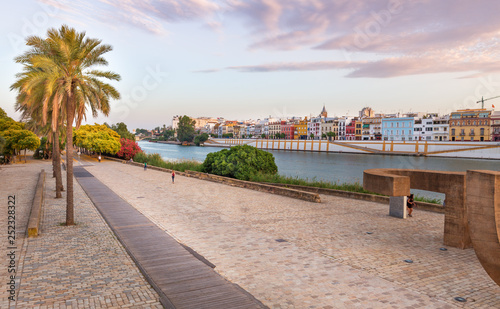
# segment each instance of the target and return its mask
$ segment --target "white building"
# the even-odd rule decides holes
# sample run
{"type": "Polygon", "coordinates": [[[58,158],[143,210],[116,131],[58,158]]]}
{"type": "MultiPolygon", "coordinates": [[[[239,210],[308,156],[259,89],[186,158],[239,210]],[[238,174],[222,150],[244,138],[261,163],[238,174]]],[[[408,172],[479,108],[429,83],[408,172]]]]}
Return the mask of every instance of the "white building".
{"type": "Polygon", "coordinates": [[[449,139],[449,115],[445,115],[447,116],[438,117],[434,117],[433,120],[433,127],[432,140],[435,141],[448,141],[449,139]]]}
{"type": "Polygon", "coordinates": [[[415,118],[414,123],[414,129],[413,140],[424,141],[432,141],[433,139],[433,118],[429,117],[425,118],[415,118]]]}

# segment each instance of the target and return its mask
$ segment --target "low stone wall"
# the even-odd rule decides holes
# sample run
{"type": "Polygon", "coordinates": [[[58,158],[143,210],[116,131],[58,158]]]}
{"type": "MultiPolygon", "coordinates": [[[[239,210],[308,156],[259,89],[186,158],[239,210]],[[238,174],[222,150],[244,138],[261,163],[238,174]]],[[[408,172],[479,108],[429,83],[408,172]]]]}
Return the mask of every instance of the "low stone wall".
{"type": "Polygon", "coordinates": [[[247,181],[240,180],[232,178],[219,176],[211,174],[204,173],[192,171],[186,171],[186,175],[200,179],[212,181],[238,187],[250,189],[258,191],[263,192],[281,195],[298,199],[319,203],[322,202],[318,194],[316,194],[295,189],[281,187],[268,184],[259,183],[247,181]]]}
{"type": "Polygon", "coordinates": [[[45,177],[45,171],[42,169],[40,173],[38,181],[36,186],[34,200],[33,198],[32,206],[28,222],[28,237],[34,237],[38,236],[39,232],[40,225],[40,221],[42,214],[42,208],[44,199],[45,177]]]}
{"type": "MultiPolygon", "coordinates": [[[[332,189],[313,187],[296,185],[286,184],[270,183],[271,185],[291,188],[303,191],[313,192],[315,193],[336,196],[354,199],[376,202],[385,204],[389,205],[389,196],[384,196],[371,194],[352,192],[332,189]]],[[[421,210],[434,212],[441,213],[445,213],[444,206],[436,204],[421,202],[416,201],[416,209],[421,210]]]]}
{"type": "MultiPolygon", "coordinates": [[[[271,193],[312,202],[319,203],[321,202],[320,195],[309,192],[267,184],[246,181],[204,173],[193,171],[180,172],[176,171],[177,176],[178,175],[216,182],[232,186],[250,189],[262,192],[271,193]]],[[[109,157],[105,157],[106,159],[132,165],[143,167],[144,163],[130,162],[120,159],[109,157]]],[[[148,169],[156,170],[164,172],[171,173],[173,170],[164,168],[148,165],[148,169]]]]}

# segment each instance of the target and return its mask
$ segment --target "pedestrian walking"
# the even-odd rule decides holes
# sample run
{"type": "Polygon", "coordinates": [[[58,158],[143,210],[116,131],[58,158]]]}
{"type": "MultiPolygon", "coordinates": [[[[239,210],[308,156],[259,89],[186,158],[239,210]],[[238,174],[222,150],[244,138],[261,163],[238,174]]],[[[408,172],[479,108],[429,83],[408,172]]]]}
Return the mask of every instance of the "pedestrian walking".
{"type": "Polygon", "coordinates": [[[407,201],[408,215],[409,217],[413,217],[412,216],[413,207],[415,206],[414,198],[414,196],[413,194],[409,194],[411,195],[407,197],[407,201]]]}
{"type": "Polygon", "coordinates": [[[144,171],[148,170],[147,169],[147,162],[144,162],[144,171]]]}
{"type": "Polygon", "coordinates": [[[98,161],[101,162],[101,155],[98,155],[98,161]]]}
{"type": "Polygon", "coordinates": [[[173,169],[172,173],[171,178],[172,176],[172,182],[174,185],[175,176],[175,172],[173,169]]]}

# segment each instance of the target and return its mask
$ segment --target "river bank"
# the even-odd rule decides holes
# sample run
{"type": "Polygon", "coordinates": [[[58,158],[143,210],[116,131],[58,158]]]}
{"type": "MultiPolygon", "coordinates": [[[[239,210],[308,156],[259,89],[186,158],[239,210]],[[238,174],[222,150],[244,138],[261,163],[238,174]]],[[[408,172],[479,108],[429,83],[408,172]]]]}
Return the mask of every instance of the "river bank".
{"type": "Polygon", "coordinates": [[[406,156],[420,156],[439,157],[462,158],[500,160],[500,143],[494,142],[441,142],[419,141],[339,141],[317,140],[291,140],[269,139],[225,139],[213,138],[206,142],[204,146],[215,147],[228,147],[246,144],[260,149],[271,150],[303,151],[310,152],[345,153],[370,154],[406,156]]]}

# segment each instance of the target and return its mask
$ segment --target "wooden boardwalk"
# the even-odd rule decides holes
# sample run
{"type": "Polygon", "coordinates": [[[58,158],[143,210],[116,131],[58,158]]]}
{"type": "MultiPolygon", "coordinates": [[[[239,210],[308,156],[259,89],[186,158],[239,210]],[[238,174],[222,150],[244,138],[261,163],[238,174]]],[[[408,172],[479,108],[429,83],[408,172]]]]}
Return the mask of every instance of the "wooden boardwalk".
{"type": "Polygon", "coordinates": [[[236,285],[226,280],[209,266],[215,267],[196,253],[180,244],[170,236],[96,178],[83,167],[74,167],[74,173],[75,177],[121,242],[146,278],[158,293],[162,304],[166,308],[208,308],[220,309],[225,308],[267,308],[247,292],[236,285]]]}

